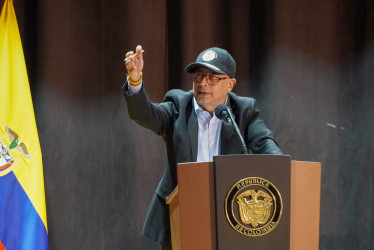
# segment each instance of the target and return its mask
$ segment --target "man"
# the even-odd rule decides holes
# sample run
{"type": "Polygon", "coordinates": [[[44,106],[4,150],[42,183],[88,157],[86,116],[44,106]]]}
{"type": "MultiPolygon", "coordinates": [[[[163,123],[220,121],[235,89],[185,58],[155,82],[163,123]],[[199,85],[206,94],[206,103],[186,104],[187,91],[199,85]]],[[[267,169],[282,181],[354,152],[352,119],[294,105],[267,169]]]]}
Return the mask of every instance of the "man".
{"type": "Polygon", "coordinates": [[[242,144],[233,127],[225,124],[215,116],[214,111],[219,104],[225,104],[230,107],[248,148],[255,154],[282,154],[275,141],[271,132],[259,117],[259,112],[256,108],[256,104],[254,98],[240,97],[231,92],[236,82],[235,76],[236,64],[234,60],[227,51],[219,48],[211,48],[201,52],[194,63],[189,64],[186,68],[186,72],[191,74],[193,85],[192,91],[172,90],[167,93],[162,103],[158,104],[152,103],[148,98],[145,88],[145,83],[142,72],[144,64],[142,50],[140,44],[136,49],[136,55],[132,50],[126,54],[127,81],[123,87],[130,117],[139,124],[162,136],[167,146],[168,164],[151,203],[143,229],[143,234],[162,244],[164,249],[171,245],[169,219],[169,211],[165,201],[177,184],[177,163],[203,161],[212,161],[214,155],[237,154],[242,153],[242,144]]]}

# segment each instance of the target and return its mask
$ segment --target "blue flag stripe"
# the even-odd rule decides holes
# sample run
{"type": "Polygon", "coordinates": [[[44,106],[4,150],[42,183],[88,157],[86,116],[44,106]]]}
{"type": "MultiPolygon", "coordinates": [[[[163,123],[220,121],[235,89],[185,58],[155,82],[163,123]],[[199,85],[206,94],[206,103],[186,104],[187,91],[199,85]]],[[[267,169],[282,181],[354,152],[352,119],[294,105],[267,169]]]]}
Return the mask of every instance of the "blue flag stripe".
{"type": "Polygon", "coordinates": [[[25,249],[29,250],[48,249],[48,237],[46,229],[39,215],[16,177],[13,172],[12,172],[0,178],[0,239],[6,248],[7,249],[25,249]]]}

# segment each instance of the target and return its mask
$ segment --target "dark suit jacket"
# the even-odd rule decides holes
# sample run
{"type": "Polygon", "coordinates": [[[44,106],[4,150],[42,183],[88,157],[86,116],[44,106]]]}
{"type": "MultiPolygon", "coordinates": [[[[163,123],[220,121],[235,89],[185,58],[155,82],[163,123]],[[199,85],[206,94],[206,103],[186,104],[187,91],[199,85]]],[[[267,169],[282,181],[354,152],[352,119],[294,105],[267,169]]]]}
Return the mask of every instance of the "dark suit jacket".
{"type": "MultiPolygon", "coordinates": [[[[149,209],[143,230],[143,234],[164,245],[170,245],[169,211],[165,201],[177,184],[177,163],[190,162],[194,162],[197,160],[198,126],[197,117],[193,105],[193,95],[192,91],[172,90],[167,93],[162,103],[156,104],[150,101],[144,88],[135,95],[131,96],[127,94],[127,84],[124,84],[124,90],[130,117],[140,125],[149,129],[162,136],[167,146],[168,164],[166,167],[161,180],[157,188],[149,209]]],[[[241,97],[233,93],[229,93],[226,105],[230,107],[235,117],[236,122],[248,148],[255,154],[282,154],[273,138],[272,132],[268,129],[264,123],[259,117],[259,112],[256,108],[255,98],[241,97]]],[[[235,132],[234,127],[223,123],[221,128],[220,149],[220,155],[233,154],[240,154],[242,150],[242,145],[239,137],[235,132]]]]}

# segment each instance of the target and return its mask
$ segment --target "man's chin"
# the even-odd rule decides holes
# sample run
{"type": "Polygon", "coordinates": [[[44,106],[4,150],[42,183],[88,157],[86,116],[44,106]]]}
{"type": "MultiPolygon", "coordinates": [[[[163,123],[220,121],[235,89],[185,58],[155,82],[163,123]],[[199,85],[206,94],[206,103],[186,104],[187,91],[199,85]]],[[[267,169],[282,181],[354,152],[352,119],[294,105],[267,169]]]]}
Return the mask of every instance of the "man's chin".
{"type": "Polygon", "coordinates": [[[203,106],[209,104],[209,101],[205,98],[201,97],[197,98],[195,97],[197,103],[201,106],[203,106]]]}
{"type": "Polygon", "coordinates": [[[203,110],[208,111],[209,111],[209,109],[210,105],[211,105],[209,101],[203,100],[196,100],[197,103],[203,110]]]}

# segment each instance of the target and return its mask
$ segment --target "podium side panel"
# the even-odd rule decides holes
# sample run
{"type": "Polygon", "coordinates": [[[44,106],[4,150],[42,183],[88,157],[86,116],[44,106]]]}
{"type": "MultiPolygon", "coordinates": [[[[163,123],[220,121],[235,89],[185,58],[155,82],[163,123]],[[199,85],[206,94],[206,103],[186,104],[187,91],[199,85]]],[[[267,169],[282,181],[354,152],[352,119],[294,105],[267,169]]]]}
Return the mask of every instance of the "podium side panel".
{"type": "Polygon", "coordinates": [[[292,161],[291,166],[291,237],[290,241],[292,250],[304,249],[305,250],[319,250],[319,233],[320,211],[321,174],[321,164],[316,162],[308,162],[292,161]]]}
{"type": "Polygon", "coordinates": [[[178,186],[177,186],[170,196],[167,198],[166,202],[169,206],[170,224],[171,233],[172,249],[175,250],[181,250],[180,229],[180,224],[179,203],[179,195],[178,186]]]}
{"type": "Polygon", "coordinates": [[[215,213],[214,178],[213,162],[202,162],[200,163],[188,163],[178,164],[179,207],[181,230],[181,242],[182,250],[197,249],[205,250],[216,249],[215,213]]]}

